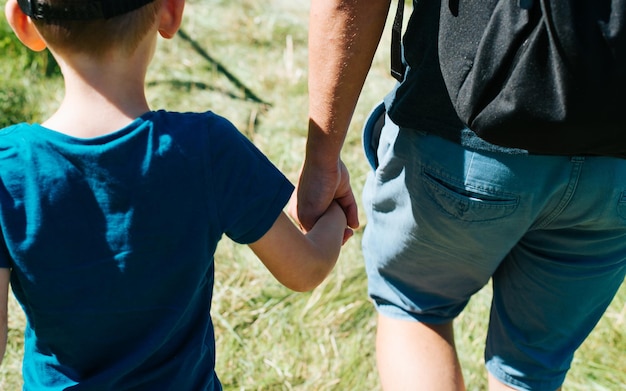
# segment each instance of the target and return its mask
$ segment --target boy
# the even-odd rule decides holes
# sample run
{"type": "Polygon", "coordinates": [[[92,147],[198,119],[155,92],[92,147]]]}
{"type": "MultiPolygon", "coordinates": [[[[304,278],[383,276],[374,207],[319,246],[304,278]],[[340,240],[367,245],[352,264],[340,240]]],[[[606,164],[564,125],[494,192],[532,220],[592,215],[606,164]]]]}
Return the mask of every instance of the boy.
{"type": "Polygon", "coordinates": [[[245,138],[228,121],[212,113],[177,113],[149,110],[144,93],[144,76],[155,49],[157,34],[170,39],[180,26],[185,0],[115,0],[98,2],[58,0],[8,0],[5,13],[18,38],[32,50],[50,49],[60,65],[65,80],[66,94],[57,112],[41,124],[19,124],[0,131],[0,255],[0,315],[6,343],[6,301],[9,281],[27,316],[23,373],[25,390],[158,390],[221,390],[221,386],[214,372],[215,350],[213,328],[209,314],[214,275],[213,254],[221,235],[248,244],[279,282],[296,291],[312,290],[325,278],[335,264],[344,238],[346,219],[338,205],[333,204],[305,237],[282,212],[294,188],[283,175],[245,138]]]}

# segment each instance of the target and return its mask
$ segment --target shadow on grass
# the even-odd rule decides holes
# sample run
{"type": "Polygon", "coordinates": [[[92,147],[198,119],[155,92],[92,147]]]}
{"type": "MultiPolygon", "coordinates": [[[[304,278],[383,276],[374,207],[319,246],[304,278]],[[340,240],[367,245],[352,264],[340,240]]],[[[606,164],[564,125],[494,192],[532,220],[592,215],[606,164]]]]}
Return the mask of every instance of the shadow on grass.
{"type": "MultiPolygon", "coordinates": [[[[181,89],[190,90],[194,88],[216,92],[235,100],[251,100],[247,96],[243,97],[239,96],[234,93],[221,88],[218,88],[203,82],[193,81],[189,81],[174,79],[168,80],[161,80],[151,81],[146,84],[151,87],[163,84],[168,84],[176,88],[181,89]]],[[[254,101],[255,103],[259,103],[265,105],[270,105],[267,103],[254,101]]]]}
{"type": "Polygon", "coordinates": [[[260,98],[236,76],[232,73],[222,64],[214,58],[181,28],[178,32],[178,36],[192,47],[194,51],[209,63],[210,63],[212,68],[216,69],[220,73],[224,75],[234,86],[244,94],[243,98],[234,93],[219,89],[202,82],[186,81],[175,80],[155,81],[148,84],[152,86],[159,84],[167,83],[180,88],[190,88],[192,87],[219,92],[233,99],[240,99],[249,101],[271,107],[270,103],[266,102],[260,98]]]}

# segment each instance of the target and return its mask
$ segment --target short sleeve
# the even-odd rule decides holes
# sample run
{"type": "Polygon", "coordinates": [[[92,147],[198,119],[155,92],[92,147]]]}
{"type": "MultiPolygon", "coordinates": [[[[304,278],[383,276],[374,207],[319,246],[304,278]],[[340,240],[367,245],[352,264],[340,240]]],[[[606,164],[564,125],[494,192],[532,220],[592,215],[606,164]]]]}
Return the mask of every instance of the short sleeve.
{"type": "Polygon", "coordinates": [[[287,178],[269,161],[267,157],[229,122],[223,119],[209,138],[210,152],[209,183],[215,195],[215,204],[224,233],[234,241],[244,244],[252,243],[261,238],[272,226],[288,202],[294,188],[287,178]]]}
{"type": "Polygon", "coordinates": [[[0,268],[11,268],[11,260],[8,251],[4,242],[4,240],[0,240],[0,268]]]}
{"type": "MultiPolygon", "coordinates": [[[[0,229],[0,268],[12,268],[12,260],[3,235],[4,230],[0,229]]],[[[5,157],[9,157],[14,154],[12,148],[2,143],[0,146],[0,159],[2,159],[4,163],[4,169],[7,169],[5,157]]],[[[0,179],[0,203],[4,203],[11,206],[14,202],[8,195],[6,196],[4,180],[0,179]]],[[[0,207],[0,221],[4,221],[7,219],[4,218],[5,210],[1,204],[0,207]]],[[[15,127],[11,127],[2,129],[3,134],[7,134],[12,131],[15,127]]]]}

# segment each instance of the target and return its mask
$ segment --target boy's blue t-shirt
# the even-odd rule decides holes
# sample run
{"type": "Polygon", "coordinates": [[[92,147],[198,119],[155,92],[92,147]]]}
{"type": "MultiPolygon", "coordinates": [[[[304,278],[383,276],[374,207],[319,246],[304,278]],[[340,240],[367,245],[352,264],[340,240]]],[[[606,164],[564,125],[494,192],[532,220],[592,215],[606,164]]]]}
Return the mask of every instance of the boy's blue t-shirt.
{"type": "Polygon", "coordinates": [[[147,113],[128,126],[112,134],[92,139],[76,139],[36,125],[19,124],[0,131],[0,267],[12,267],[10,283],[27,316],[23,370],[25,390],[59,390],[69,388],[79,390],[217,390],[222,389],[214,372],[215,356],[214,333],[210,313],[214,274],[213,255],[223,233],[238,243],[251,243],[263,236],[276,220],[294,190],[290,182],[226,119],[211,113],[174,113],[162,111],[147,113]]]}

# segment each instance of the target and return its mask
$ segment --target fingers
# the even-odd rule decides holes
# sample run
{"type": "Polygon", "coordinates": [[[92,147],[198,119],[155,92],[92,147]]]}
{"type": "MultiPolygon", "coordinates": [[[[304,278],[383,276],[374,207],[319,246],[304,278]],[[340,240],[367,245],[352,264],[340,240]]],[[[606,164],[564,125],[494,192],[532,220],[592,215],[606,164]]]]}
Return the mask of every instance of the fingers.
{"type": "Polygon", "coordinates": [[[339,204],[344,212],[346,216],[348,228],[356,229],[359,227],[358,208],[355,197],[353,193],[351,187],[348,193],[340,197],[335,199],[339,204]]]}
{"type": "Polygon", "coordinates": [[[342,245],[344,244],[354,235],[354,231],[350,228],[346,228],[344,231],[344,235],[343,238],[342,245]]]}
{"type": "Polygon", "coordinates": [[[297,192],[297,188],[292,194],[288,203],[287,208],[287,212],[290,217],[291,218],[299,225],[301,226],[300,221],[298,215],[297,192]]]}
{"type": "Polygon", "coordinates": [[[298,190],[299,194],[297,204],[296,203],[294,212],[297,216],[297,219],[302,228],[306,231],[310,230],[317,221],[321,215],[325,212],[332,201],[332,197],[326,201],[320,197],[312,197],[311,194],[300,188],[298,190]],[[307,195],[302,196],[303,194],[307,195]]]}
{"type": "Polygon", "coordinates": [[[329,171],[305,165],[302,169],[295,197],[292,197],[288,210],[290,215],[298,222],[305,231],[310,230],[318,219],[327,209],[333,200],[337,202],[346,216],[347,227],[343,242],[353,235],[352,229],[359,228],[358,210],[357,203],[351,187],[349,173],[343,162],[339,160],[336,170],[329,171]]]}
{"type": "Polygon", "coordinates": [[[338,186],[338,173],[328,173],[323,170],[304,165],[301,171],[298,185],[296,191],[297,194],[296,201],[292,209],[302,227],[306,230],[310,230],[317,220],[327,209],[333,200],[338,186]]]}
{"type": "Polygon", "coordinates": [[[359,228],[358,209],[356,200],[351,186],[349,173],[344,163],[340,160],[339,165],[339,173],[340,175],[336,191],[334,197],[335,199],[343,209],[347,219],[348,226],[354,229],[359,228]]]}

